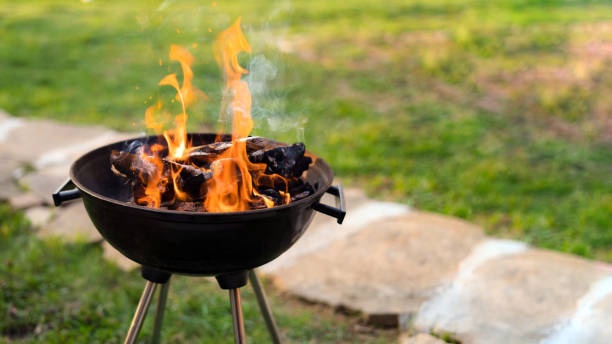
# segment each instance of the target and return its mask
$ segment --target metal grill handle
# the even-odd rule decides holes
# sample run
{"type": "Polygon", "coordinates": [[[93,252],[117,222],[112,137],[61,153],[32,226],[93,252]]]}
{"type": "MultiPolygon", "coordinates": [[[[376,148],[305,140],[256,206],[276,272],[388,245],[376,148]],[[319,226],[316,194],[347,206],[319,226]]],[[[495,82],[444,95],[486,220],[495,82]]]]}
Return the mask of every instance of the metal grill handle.
{"type": "Polygon", "coordinates": [[[60,206],[63,202],[82,197],[81,196],[80,191],[74,184],[71,179],[67,179],[52,195],[53,200],[55,206],[60,206]]]}
{"type": "Polygon", "coordinates": [[[337,219],[337,224],[342,224],[343,221],[346,215],[346,208],[344,194],[343,189],[341,183],[336,186],[331,186],[325,191],[335,196],[336,196],[336,208],[325,204],[320,203],[320,202],[313,204],[313,209],[322,213],[333,217],[337,219]]]}

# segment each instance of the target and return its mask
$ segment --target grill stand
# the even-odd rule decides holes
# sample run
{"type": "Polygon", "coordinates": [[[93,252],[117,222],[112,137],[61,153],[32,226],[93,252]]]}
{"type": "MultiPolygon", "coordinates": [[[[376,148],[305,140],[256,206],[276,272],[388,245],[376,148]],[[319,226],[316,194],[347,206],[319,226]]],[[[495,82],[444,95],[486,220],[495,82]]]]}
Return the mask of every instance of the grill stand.
{"type": "Polygon", "coordinates": [[[167,298],[168,293],[169,289],[170,281],[169,279],[167,283],[162,284],[162,288],[158,297],[158,302],[156,308],[155,318],[154,323],[152,339],[152,344],[160,344],[161,332],[161,327],[163,320],[167,298]]]}
{"type": "MultiPolygon", "coordinates": [[[[234,334],[234,340],[235,344],[245,344],[245,339],[244,322],[242,312],[240,293],[240,288],[247,284],[247,279],[251,282],[255,294],[263,317],[270,335],[272,343],[276,344],[280,344],[280,338],[276,324],[260,282],[254,270],[219,275],[215,276],[220,287],[229,291],[229,296],[232,315],[234,334]]],[[[165,272],[142,266],[141,274],[146,281],[145,286],[124,342],[124,344],[134,344],[140,331],[153,296],[158,286],[162,286],[158,299],[154,323],[152,343],[159,344],[161,335],[161,327],[163,320],[169,287],[170,273],[165,272]]]]}
{"type": "Polygon", "coordinates": [[[278,328],[267,300],[265,293],[257,276],[254,270],[250,270],[248,274],[249,281],[252,287],[254,292],[261,312],[267,327],[268,331],[270,335],[271,342],[274,344],[281,344],[280,340],[278,328]]]}

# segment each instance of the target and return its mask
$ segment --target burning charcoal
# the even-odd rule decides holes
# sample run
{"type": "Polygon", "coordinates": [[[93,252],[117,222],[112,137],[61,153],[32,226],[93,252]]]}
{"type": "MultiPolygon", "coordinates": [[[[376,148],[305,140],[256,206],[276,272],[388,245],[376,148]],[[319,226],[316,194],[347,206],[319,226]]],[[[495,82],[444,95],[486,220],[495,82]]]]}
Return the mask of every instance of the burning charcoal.
{"type": "Polygon", "coordinates": [[[203,211],[203,205],[201,202],[183,201],[177,201],[167,207],[167,209],[172,210],[185,211],[194,212],[203,211]]]}
{"type": "Polygon", "coordinates": [[[261,200],[256,200],[250,203],[249,204],[250,210],[265,209],[267,208],[265,203],[264,201],[260,199],[261,200]]]}
{"type": "MultiPolygon", "coordinates": [[[[182,161],[177,162],[184,162],[188,161],[199,167],[209,168],[211,163],[220,157],[223,152],[230,148],[234,143],[230,141],[221,141],[212,143],[188,148],[186,151],[186,158],[182,161]]],[[[247,154],[260,150],[265,149],[266,145],[269,141],[260,137],[248,137],[238,140],[246,142],[246,146],[247,154]]]]}
{"type": "MultiPolygon", "coordinates": [[[[191,154],[212,154],[219,155],[232,146],[233,142],[229,141],[220,141],[212,143],[198,146],[190,147],[186,151],[191,157],[191,154]]],[[[246,147],[247,151],[254,151],[266,148],[265,147],[266,139],[259,137],[247,137],[238,140],[246,142],[246,147]]]]}
{"type": "MultiPolygon", "coordinates": [[[[160,198],[158,206],[168,204],[174,202],[175,196],[174,189],[172,186],[172,176],[169,168],[164,168],[160,177],[157,187],[160,193],[159,196],[160,198]]],[[[139,205],[153,207],[157,202],[146,194],[148,179],[143,180],[139,176],[131,179],[133,187],[134,202],[139,205]]]]}
{"type": "Polygon", "coordinates": [[[201,168],[207,169],[211,167],[210,166],[215,160],[219,158],[219,154],[195,151],[189,153],[186,159],[181,161],[176,161],[181,163],[189,162],[201,168]]]}
{"type": "Polygon", "coordinates": [[[267,207],[265,200],[264,202],[264,197],[262,196],[263,197],[254,198],[249,202],[249,206],[250,210],[262,209],[266,209],[267,207]]]}
{"type": "MultiPolygon", "coordinates": [[[[159,207],[163,209],[186,211],[206,211],[203,204],[207,196],[208,184],[215,170],[236,169],[231,175],[235,175],[236,183],[242,183],[242,171],[233,157],[224,157],[223,153],[235,143],[224,141],[188,148],[183,159],[169,157],[167,148],[160,144],[147,146],[140,142],[134,142],[124,150],[116,150],[111,153],[110,159],[112,172],[127,179],[131,182],[134,203],[149,207],[159,207]],[[146,186],[152,182],[153,186],[146,186]]],[[[279,205],[306,198],[314,193],[313,187],[303,181],[300,177],[312,162],[311,158],[305,155],[305,146],[301,143],[287,145],[258,137],[251,137],[239,140],[246,143],[247,154],[250,161],[262,165],[249,171],[254,181],[257,180],[257,192],[262,196],[253,198],[249,203],[249,209],[261,209],[274,205],[279,205]]]]}
{"type": "Polygon", "coordinates": [[[184,191],[189,194],[190,198],[195,200],[199,200],[203,199],[206,195],[206,188],[205,184],[212,176],[212,172],[208,171],[204,171],[200,169],[196,168],[185,168],[180,171],[179,177],[177,181],[179,189],[184,191]]]}
{"type": "Polygon", "coordinates": [[[212,172],[203,170],[199,168],[190,165],[180,164],[176,162],[170,162],[175,171],[180,169],[179,175],[176,181],[178,189],[187,193],[192,200],[200,200],[204,198],[206,194],[206,189],[204,185],[212,176],[212,172]]]}
{"type": "Polygon", "coordinates": [[[286,178],[294,177],[297,178],[301,176],[304,171],[308,169],[308,167],[313,160],[309,157],[305,156],[305,147],[303,143],[296,143],[289,146],[283,146],[266,150],[259,150],[249,155],[249,159],[255,163],[265,163],[267,166],[265,173],[268,174],[278,174],[286,178]]]}
{"type": "Polygon", "coordinates": [[[143,159],[142,158],[141,154],[136,154],[125,151],[112,150],[110,159],[111,163],[111,168],[115,174],[128,178],[134,178],[143,173],[146,174],[151,172],[156,169],[155,165],[150,162],[143,159]]]}
{"type": "Polygon", "coordinates": [[[284,204],[283,200],[284,200],[280,193],[276,190],[272,188],[266,188],[262,190],[258,190],[258,191],[262,196],[266,197],[274,202],[275,205],[280,205],[284,204]]]}
{"type": "Polygon", "coordinates": [[[175,160],[176,162],[183,163],[189,162],[194,164],[199,167],[209,168],[211,163],[220,157],[221,154],[231,146],[231,143],[223,142],[217,142],[210,144],[188,148],[186,151],[186,155],[184,159],[179,160],[175,160]]]}

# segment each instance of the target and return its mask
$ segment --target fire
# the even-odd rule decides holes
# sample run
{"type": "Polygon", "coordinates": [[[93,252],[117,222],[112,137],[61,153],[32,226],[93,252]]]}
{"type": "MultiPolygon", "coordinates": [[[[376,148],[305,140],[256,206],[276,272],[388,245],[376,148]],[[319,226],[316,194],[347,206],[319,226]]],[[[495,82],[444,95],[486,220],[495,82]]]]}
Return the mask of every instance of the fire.
{"type": "MultiPolygon", "coordinates": [[[[193,73],[191,66],[194,61],[193,56],[184,48],[173,44],[170,48],[169,58],[173,61],[177,61],[181,67],[183,79],[182,85],[180,85],[176,74],[170,74],[161,79],[158,86],[172,86],[177,92],[175,99],[181,104],[181,112],[174,117],[173,128],[163,130],[164,107],[161,101],[148,108],[145,113],[145,125],[165,138],[168,148],[168,156],[172,159],[182,159],[189,144],[187,140],[187,123],[188,115],[186,109],[198,99],[207,97],[203,92],[192,85],[193,73]]],[[[146,198],[138,203],[154,207],[160,207],[163,193],[154,191],[160,188],[156,185],[162,184],[164,188],[168,183],[161,175],[164,162],[158,151],[153,151],[153,155],[145,155],[142,159],[147,159],[157,167],[159,176],[145,181],[141,178],[146,184],[146,198]]],[[[172,166],[171,172],[174,188],[174,196],[181,200],[188,200],[189,196],[184,191],[179,189],[177,181],[181,168],[172,166]]]]}
{"type": "Polygon", "coordinates": [[[145,181],[144,186],[143,195],[138,198],[138,203],[149,207],[158,208],[161,204],[162,195],[165,191],[168,183],[168,179],[162,175],[163,167],[163,163],[159,156],[159,152],[163,150],[163,146],[156,144],[151,147],[151,154],[147,154],[143,148],[140,154],[143,161],[150,164],[148,168],[143,170],[143,171],[139,177],[141,181],[145,181]]]}
{"type": "MultiPolygon", "coordinates": [[[[211,177],[207,182],[200,198],[204,200],[203,206],[205,211],[214,212],[242,211],[251,209],[254,203],[263,204],[267,207],[274,207],[274,201],[258,193],[254,185],[260,182],[266,185],[287,185],[283,177],[263,175],[267,165],[249,162],[245,140],[251,132],[254,125],[251,115],[251,95],[246,82],[240,79],[249,72],[239,64],[238,57],[240,53],[251,53],[251,48],[240,27],[241,17],[235,23],[219,35],[213,46],[214,55],[223,75],[224,85],[219,122],[225,125],[231,122],[231,130],[232,144],[210,166],[210,170],[201,172],[211,173],[211,177]]],[[[163,103],[159,102],[149,107],[145,113],[145,123],[148,128],[163,136],[167,144],[167,158],[162,158],[160,149],[154,149],[148,154],[143,153],[142,158],[152,164],[154,171],[139,178],[146,186],[143,196],[138,199],[138,204],[159,208],[165,194],[163,189],[169,182],[168,178],[172,178],[173,189],[171,195],[180,200],[191,200],[189,194],[180,188],[179,177],[184,166],[200,168],[193,164],[189,165],[189,153],[190,143],[187,139],[187,108],[199,99],[206,98],[206,94],[192,85],[194,57],[185,49],[177,45],[171,45],[169,59],[178,62],[182,72],[182,85],[176,74],[170,74],[161,79],[158,86],[170,86],[176,90],[175,100],[181,104],[181,113],[174,115],[173,128],[164,130],[164,118],[168,116],[164,111],[163,103]],[[163,176],[161,170],[170,162],[170,176],[163,176]],[[174,164],[177,160],[182,164],[174,164]]],[[[286,203],[290,202],[290,194],[279,191],[286,203]]]]}
{"type": "Polygon", "coordinates": [[[209,188],[205,203],[206,210],[212,212],[250,210],[250,203],[255,201],[254,196],[257,196],[265,202],[268,207],[274,206],[274,202],[256,193],[253,187],[252,172],[256,175],[263,173],[265,166],[254,164],[250,162],[247,155],[245,138],[250,134],[253,128],[253,121],[251,115],[251,95],[246,82],[241,80],[242,75],[249,72],[238,63],[238,55],[242,52],[251,53],[251,48],[240,27],[241,17],[234,24],[220,34],[214,45],[215,58],[221,69],[224,79],[224,87],[220,118],[220,122],[224,123],[227,119],[226,116],[231,115],[233,146],[225,152],[218,161],[213,164],[213,177],[209,184],[209,188]]]}
{"type": "Polygon", "coordinates": [[[176,99],[181,103],[182,112],[174,118],[174,129],[164,131],[163,135],[167,142],[171,157],[181,159],[187,147],[187,128],[186,128],[188,116],[186,112],[186,108],[197,100],[199,96],[204,96],[204,93],[192,85],[193,73],[191,66],[194,60],[193,56],[185,49],[177,45],[172,44],[170,50],[169,59],[180,63],[183,76],[183,83],[180,87],[176,74],[170,74],[164,77],[158,84],[160,86],[168,85],[174,88],[177,92],[176,99]]]}

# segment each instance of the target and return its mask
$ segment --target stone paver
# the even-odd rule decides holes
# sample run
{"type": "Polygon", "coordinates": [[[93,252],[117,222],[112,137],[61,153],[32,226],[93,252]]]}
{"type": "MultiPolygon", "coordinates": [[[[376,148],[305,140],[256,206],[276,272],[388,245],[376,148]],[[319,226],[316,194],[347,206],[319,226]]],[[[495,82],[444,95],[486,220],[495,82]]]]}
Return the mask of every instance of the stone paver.
{"type": "Polygon", "coordinates": [[[541,344],[599,343],[609,343],[612,336],[612,328],[610,318],[612,311],[612,275],[608,275],[592,284],[588,292],[579,299],[572,314],[556,325],[541,342],[541,344]]]}
{"type": "Polygon", "coordinates": [[[137,263],[124,256],[120,253],[106,241],[103,241],[102,245],[103,251],[103,257],[108,261],[113,263],[124,271],[128,271],[136,269],[141,266],[137,263]]]}
{"type": "Polygon", "coordinates": [[[53,217],[53,213],[57,211],[47,206],[35,206],[25,210],[25,217],[29,220],[33,227],[39,229],[49,223],[53,217]]]}
{"type": "Polygon", "coordinates": [[[56,214],[52,217],[51,221],[46,224],[41,226],[37,233],[41,237],[51,237],[55,236],[60,237],[69,242],[81,241],[92,242],[97,242],[103,240],[87,215],[85,208],[82,202],[72,202],[56,210],[56,214]]]}
{"type": "Polygon", "coordinates": [[[453,334],[462,341],[473,343],[536,343],[543,339],[546,333],[574,310],[577,300],[588,291],[590,285],[605,276],[607,272],[591,262],[582,259],[547,251],[531,249],[517,242],[495,240],[491,240],[476,247],[472,255],[464,261],[452,283],[445,286],[421,307],[416,317],[415,326],[420,330],[442,329],[453,334]],[[486,250],[505,253],[490,256],[486,259],[472,259],[482,255],[486,250]]]}
{"type": "Polygon", "coordinates": [[[7,199],[10,195],[21,190],[14,190],[15,181],[38,197],[40,201],[49,204],[53,203],[50,196],[68,177],[69,168],[72,162],[82,154],[92,149],[108,143],[135,136],[132,134],[119,133],[100,126],[82,126],[59,123],[47,120],[22,119],[9,117],[5,113],[0,116],[0,153],[9,163],[9,167],[1,168],[0,190],[5,186],[12,188],[9,195],[3,195],[2,199],[7,199]]]}
{"type": "MultiPolygon", "coordinates": [[[[407,331],[398,338],[399,343],[436,344],[444,342],[440,338],[448,336],[463,343],[538,343],[542,344],[607,343],[612,336],[612,265],[532,248],[520,242],[488,238],[479,227],[458,219],[415,210],[400,204],[371,200],[358,190],[346,189],[348,214],[344,224],[339,226],[333,219],[319,213],[302,238],[288,252],[258,270],[273,280],[279,288],[299,297],[359,312],[372,323],[396,326],[407,331]]],[[[137,264],[122,256],[102,239],[91,223],[81,202],[77,200],[59,208],[50,206],[50,194],[67,179],[70,164],[81,154],[101,145],[136,135],[116,133],[105,128],[76,126],[47,121],[13,118],[0,109],[0,152],[4,159],[0,167],[0,199],[24,210],[41,237],[59,236],[67,241],[82,240],[102,243],[105,258],[126,270],[137,268],[137,264]]],[[[323,202],[333,202],[327,195],[323,202]]]]}
{"type": "Polygon", "coordinates": [[[400,336],[398,343],[401,344],[445,344],[446,342],[440,339],[425,333],[421,333],[414,335],[406,335],[404,334],[400,336]]]}
{"type": "MultiPolygon", "coordinates": [[[[6,159],[0,164],[0,201],[6,201],[12,196],[22,192],[17,183],[17,181],[14,175],[17,170],[21,167],[21,164],[17,161],[6,159]]],[[[0,145],[2,145],[1,141],[0,145]]]]}
{"type": "MultiPolygon", "coordinates": [[[[379,321],[389,321],[381,315],[391,314],[396,316],[414,313],[434,289],[453,277],[460,261],[470,253],[473,245],[484,237],[481,229],[464,221],[425,212],[412,211],[405,214],[380,219],[376,222],[364,225],[362,221],[351,221],[351,212],[347,216],[346,227],[326,229],[340,232],[353,230],[351,235],[334,239],[328,245],[289,263],[283,262],[288,258],[284,256],[278,257],[275,270],[266,267],[262,270],[273,275],[277,284],[292,291],[309,300],[357,309],[379,321]],[[357,231],[352,226],[365,227],[357,231]]],[[[298,249],[301,244],[298,240],[298,249]]]]}
{"type": "Polygon", "coordinates": [[[27,209],[44,204],[40,197],[36,194],[32,192],[27,191],[25,192],[18,192],[11,195],[8,199],[8,203],[15,209],[27,209]]]}
{"type": "MultiPolygon", "coordinates": [[[[106,128],[82,126],[63,124],[47,120],[32,120],[20,119],[21,125],[13,128],[4,135],[0,148],[0,152],[4,157],[28,163],[38,169],[60,164],[70,163],[73,158],[90,149],[113,140],[116,133],[106,128]]],[[[4,123],[10,120],[0,121],[0,127],[4,123]]]]}

